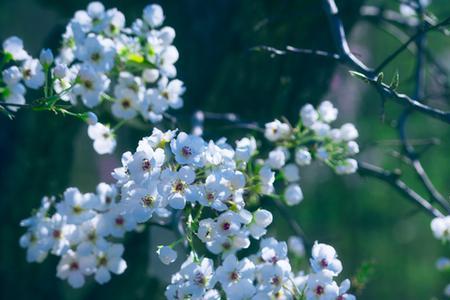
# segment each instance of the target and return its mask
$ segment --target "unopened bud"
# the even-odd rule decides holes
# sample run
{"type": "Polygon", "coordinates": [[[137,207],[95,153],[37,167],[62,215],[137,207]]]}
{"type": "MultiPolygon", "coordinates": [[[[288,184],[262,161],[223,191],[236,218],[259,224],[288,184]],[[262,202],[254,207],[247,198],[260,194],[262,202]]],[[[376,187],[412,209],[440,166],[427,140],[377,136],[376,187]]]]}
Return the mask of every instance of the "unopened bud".
{"type": "Polygon", "coordinates": [[[42,49],[40,55],[40,60],[41,64],[45,66],[49,66],[53,63],[54,57],[52,51],[49,49],[42,49]]]}
{"type": "Polygon", "coordinates": [[[86,114],[85,112],[85,118],[84,118],[87,124],[88,123],[90,125],[95,125],[98,121],[98,119],[95,113],[91,112],[87,112],[86,114]]]}

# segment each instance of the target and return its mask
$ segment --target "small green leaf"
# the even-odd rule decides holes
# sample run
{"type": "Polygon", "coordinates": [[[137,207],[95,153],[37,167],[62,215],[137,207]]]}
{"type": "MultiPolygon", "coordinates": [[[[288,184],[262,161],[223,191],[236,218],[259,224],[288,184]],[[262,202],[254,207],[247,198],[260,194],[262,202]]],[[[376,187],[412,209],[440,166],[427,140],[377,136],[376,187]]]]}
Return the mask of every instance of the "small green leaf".
{"type": "Polygon", "coordinates": [[[355,289],[359,292],[363,289],[369,281],[374,275],[375,271],[375,262],[373,261],[366,261],[368,262],[363,262],[359,269],[357,271],[355,275],[352,280],[352,284],[355,289]]]}
{"type": "Polygon", "coordinates": [[[4,114],[7,117],[11,120],[15,117],[14,116],[9,110],[7,110],[4,106],[0,105],[0,113],[4,114]]]}
{"type": "Polygon", "coordinates": [[[398,88],[399,84],[399,73],[397,70],[393,77],[389,86],[390,86],[391,89],[396,90],[398,88]]]}
{"type": "Polygon", "coordinates": [[[376,79],[377,83],[381,83],[383,82],[384,74],[385,73],[381,72],[377,75],[376,79]]]}
{"type": "Polygon", "coordinates": [[[362,73],[355,71],[351,71],[353,70],[349,71],[350,75],[354,77],[362,80],[367,83],[369,82],[369,78],[365,75],[362,73]]]}

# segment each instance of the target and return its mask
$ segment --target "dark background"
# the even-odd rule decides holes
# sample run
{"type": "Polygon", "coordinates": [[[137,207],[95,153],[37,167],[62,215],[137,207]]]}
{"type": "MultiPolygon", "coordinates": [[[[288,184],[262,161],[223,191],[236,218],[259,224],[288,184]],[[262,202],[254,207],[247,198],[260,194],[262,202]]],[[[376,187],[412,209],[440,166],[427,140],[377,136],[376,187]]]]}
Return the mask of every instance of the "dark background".
{"type": "MultiPolygon", "coordinates": [[[[251,47],[264,44],[281,48],[288,45],[334,51],[327,23],[318,0],[277,1],[231,0],[172,0],[161,2],[167,18],[165,24],[175,28],[177,35],[175,43],[181,55],[177,66],[179,78],[186,83],[185,106],[179,116],[185,130],[189,130],[189,119],[180,115],[188,115],[197,109],[216,112],[235,112],[245,119],[263,123],[283,115],[295,122],[300,107],[306,102],[317,103],[325,99],[331,100],[340,110],[339,122],[354,122],[360,131],[361,159],[390,168],[405,169],[405,179],[426,196],[404,164],[392,157],[392,151],[399,151],[394,125],[400,109],[388,101],[384,122],[380,118],[381,106],[377,94],[358,80],[350,77],[346,69],[338,66],[330,59],[299,55],[272,57],[268,54],[249,51],[251,47]]],[[[122,129],[116,155],[100,157],[94,153],[84,125],[74,119],[22,110],[13,122],[0,117],[0,299],[160,299],[173,268],[166,272],[152,255],[159,232],[133,233],[127,238],[125,257],[129,265],[125,273],[102,287],[92,282],[80,290],[74,290],[55,277],[57,260],[53,257],[40,264],[28,264],[25,260],[25,251],[19,247],[18,240],[23,231],[18,224],[39,202],[42,195],[61,194],[67,186],[79,186],[82,191],[93,191],[100,180],[112,182],[109,172],[119,163],[119,153],[134,148],[138,139],[151,131],[122,129]]],[[[334,244],[344,262],[344,276],[351,276],[366,262],[374,263],[374,273],[364,290],[357,296],[361,299],[441,299],[443,289],[449,277],[436,271],[434,265],[437,258],[448,253],[448,249],[433,239],[429,228],[430,218],[382,183],[356,175],[337,177],[326,167],[317,164],[302,170],[302,185],[305,201],[291,210],[310,238],[334,244]]],[[[37,56],[41,47],[57,49],[60,35],[66,23],[77,9],[84,9],[88,1],[32,0],[0,0],[0,39],[15,35],[22,38],[30,53],[37,56]]],[[[359,9],[363,2],[358,0],[337,0],[355,54],[370,65],[376,65],[399,45],[398,41],[359,17],[359,9]]],[[[450,170],[448,160],[450,153],[450,129],[443,124],[414,114],[408,125],[408,132],[413,139],[435,137],[441,139],[441,144],[428,150],[423,162],[437,187],[446,197],[450,192],[450,170]]],[[[400,91],[412,91],[411,74],[414,68],[414,57],[406,51],[385,70],[389,79],[397,69],[400,73],[400,91]]],[[[430,34],[429,45],[445,68],[449,68],[449,38],[439,34],[430,34]]],[[[102,1],[107,8],[116,7],[123,11],[129,21],[140,16],[146,1],[102,1]]],[[[212,139],[224,134],[232,141],[248,132],[230,128],[219,122],[208,122],[204,136],[212,139]]],[[[275,215],[272,233],[282,239],[293,234],[280,216],[275,215]]],[[[442,18],[450,15],[447,0],[437,0],[430,9],[442,18]]],[[[366,2],[396,8],[397,0],[366,2]]],[[[448,99],[434,101],[429,104],[449,109],[448,99]]],[[[428,74],[430,86],[433,78],[428,74]]]]}

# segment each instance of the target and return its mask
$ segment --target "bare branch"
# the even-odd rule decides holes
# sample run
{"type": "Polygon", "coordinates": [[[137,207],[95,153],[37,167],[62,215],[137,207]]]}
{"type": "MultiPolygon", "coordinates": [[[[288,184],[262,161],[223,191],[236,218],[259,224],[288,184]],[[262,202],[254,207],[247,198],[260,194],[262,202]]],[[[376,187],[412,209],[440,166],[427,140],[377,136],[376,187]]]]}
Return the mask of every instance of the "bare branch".
{"type": "Polygon", "coordinates": [[[402,181],[399,178],[400,175],[397,173],[388,171],[376,166],[363,162],[358,162],[358,173],[362,176],[370,176],[386,182],[398,191],[402,195],[407,199],[420,208],[424,210],[433,217],[443,217],[443,214],[439,210],[435,208],[425,199],[413,190],[402,181]]]}
{"type": "MultiPolygon", "coordinates": [[[[338,14],[338,10],[334,0],[323,0],[324,10],[328,18],[333,37],[338,51],[338,55],[342,58],[339,60],[349,67],[363,74],[367,79],[378,91],[380,93],[386,97],[392,99],[397,103],[405,106],[447,123],[450,123],[450,112],[445,111],[427,106],[419,101],[408,96],[397,92],[385,83],[378,82],[376,78],[377,74],[374,70],[368,67],[351,53],[347,40],[342,22],[338,14]]],[[[450,17],[445,20],[429,28],[439,28],[445,24],[450,23],[450,17]]]]}

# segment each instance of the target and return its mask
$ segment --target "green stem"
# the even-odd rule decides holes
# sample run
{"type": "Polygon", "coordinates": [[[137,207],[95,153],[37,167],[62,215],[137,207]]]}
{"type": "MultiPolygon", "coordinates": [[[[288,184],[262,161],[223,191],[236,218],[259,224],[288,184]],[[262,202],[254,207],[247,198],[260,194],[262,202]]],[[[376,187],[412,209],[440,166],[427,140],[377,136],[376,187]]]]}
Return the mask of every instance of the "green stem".
{"type": "Polygon", "coordinates": [[[129,120],[124,119],[122,120],[114,126],[111,130],[113,132],[117,131],[120,127],[121,127],[129,120]]]}

